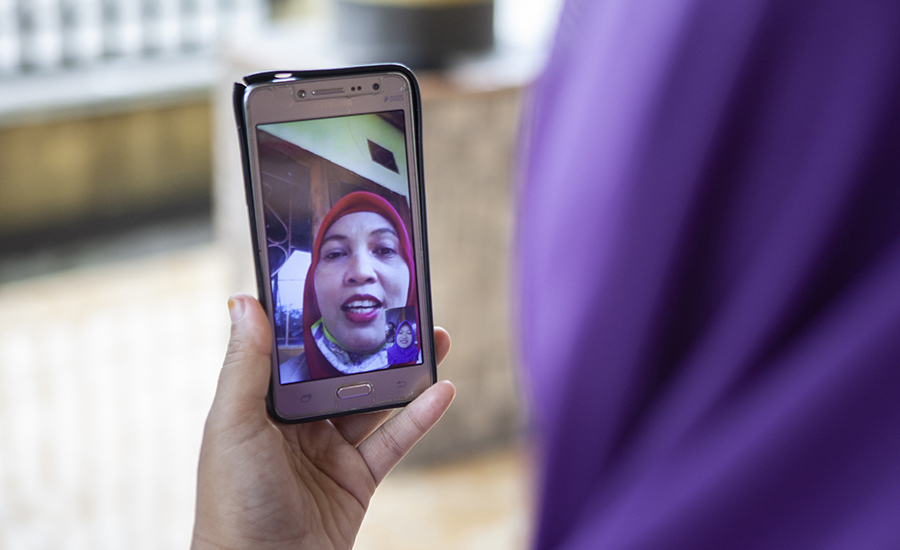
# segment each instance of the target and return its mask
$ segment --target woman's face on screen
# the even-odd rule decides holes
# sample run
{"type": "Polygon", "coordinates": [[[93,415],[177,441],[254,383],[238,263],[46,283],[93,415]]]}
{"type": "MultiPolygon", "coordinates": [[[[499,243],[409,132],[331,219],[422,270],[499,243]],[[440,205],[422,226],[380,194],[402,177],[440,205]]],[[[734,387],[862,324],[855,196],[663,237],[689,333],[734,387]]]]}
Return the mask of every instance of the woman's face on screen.
{"type": "Polygon", "coordinates": [[[409,269],[399,247],[399,238],[395,229],[382,215],[371,212],[357,212],[343,216],[333,223],[324,234],[315,271],[313,275],[316,299],[327,329],[343,348],[354,353],[364,354],[376,352],[385,342],[385,310],[406,305],[410,282],[409,269]]]}
{"type": "Polygon", "coordinates": [[[397,333],[396,341],[398,346],[405,349],[409,347],[412,343],[412,331],[409,325],[403,324],[397,333]]]}

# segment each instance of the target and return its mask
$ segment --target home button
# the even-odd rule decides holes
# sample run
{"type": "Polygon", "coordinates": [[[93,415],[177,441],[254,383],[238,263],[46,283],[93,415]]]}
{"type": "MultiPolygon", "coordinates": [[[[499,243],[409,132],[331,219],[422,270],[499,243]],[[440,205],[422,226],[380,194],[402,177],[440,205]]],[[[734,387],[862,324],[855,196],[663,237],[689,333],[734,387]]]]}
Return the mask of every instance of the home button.
{"type": "Polygon", "coordinates": [[[373,386],[369,383],[361,383],[357,384],[349,385],[338,388],[337,393],[338,398],[342,399],[346,399],[365,396],[373,392],[373,386]]]}

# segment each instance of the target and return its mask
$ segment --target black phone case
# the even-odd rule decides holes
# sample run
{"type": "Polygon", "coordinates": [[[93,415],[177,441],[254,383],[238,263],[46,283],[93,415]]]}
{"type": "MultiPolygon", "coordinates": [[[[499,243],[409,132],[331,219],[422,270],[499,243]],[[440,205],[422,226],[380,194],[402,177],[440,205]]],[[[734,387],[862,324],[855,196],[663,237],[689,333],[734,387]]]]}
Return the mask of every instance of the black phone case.
{"type": "MultiPolygon", "coordinates": [[[[417,161],[417,173],[419,185],[419,212],[421,226],[425,296],[421,297],[428,303],[424,320],[429,337],[433,338],[434,324],[433,324],[425,199],[422,140],[421,99],[418,83],[412,71],[404,65],[391,63],[318,70],[305,70],[269,71],[251,74],[244,77],[243,83],[235,82],[233,90],[233,104],[239,139],[244,180],[245,198],[248,209],[257,285],[258,299],[267,314],[270,307],[266,299],[265,285],[268,277],[260,260],[262,252],[257,248],[259,243],[251,177],[250,152],[244,107],[244,97],[247,86],[286,79],[304,80],[394,72],[405,74],[411,85],[411,92],[417,161]]],[[[270,416],[282,423],[299,423],[404,406],[410,402],[404,402],[358,410],[342,412],[308,419],[286,419],[278,415],[273,404],[274,379],[270,376],[270,383],[266,401],[270,416]]],[[[436,381],[436,359],[432,342],[431,349],[432,383],[436,381]]]]}

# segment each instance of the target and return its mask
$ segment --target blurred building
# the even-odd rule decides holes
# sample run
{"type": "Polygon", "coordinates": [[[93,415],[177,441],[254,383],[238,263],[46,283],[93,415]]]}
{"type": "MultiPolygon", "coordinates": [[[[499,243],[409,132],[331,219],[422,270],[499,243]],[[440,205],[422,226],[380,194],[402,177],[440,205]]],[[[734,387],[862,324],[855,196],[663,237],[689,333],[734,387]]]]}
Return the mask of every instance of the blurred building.
{"type": "Polygon", "coordinates": [[[0,251],[33,247],[47,240],[101,232],[143,219],[152,219],[209,209],[211,166],[209,91],[216,78],[216,48],[220,36],[239,25],[251,29],[264,18],[265,6],[257,0],[151,0],[5,0],[0,3],[0,251]]]}

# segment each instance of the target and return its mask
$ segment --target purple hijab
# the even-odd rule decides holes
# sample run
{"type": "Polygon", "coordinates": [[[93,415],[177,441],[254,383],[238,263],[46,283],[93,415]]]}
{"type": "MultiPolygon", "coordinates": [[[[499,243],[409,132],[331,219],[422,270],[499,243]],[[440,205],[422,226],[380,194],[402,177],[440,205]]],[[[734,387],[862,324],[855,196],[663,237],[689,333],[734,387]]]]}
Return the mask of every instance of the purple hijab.
{"type": "Polygon", "coordinates": [[[536,545],[538,549],[778,549],[900,549],[900,4],[895,0],[583,0],[567,4],[548,69],[534,89],[519,207],[518,249],[519,337],[528,379],[541,468],[536,545]]]}
{"type": "Polygon", "coordinates": [[[389,347],[387,351],[388,357],[388,365],[396,365],[414,362],[418,359],[419,350],[416,344],[416,334],[410,322],[404,320],[397,328],[395,332],[393,345],[389,347]],[[398,338],[400,334],[400,330],[405,325],[410,330],[411,338],[411,343],[405,348],[401,347],[398,342],[398,338]]]}

